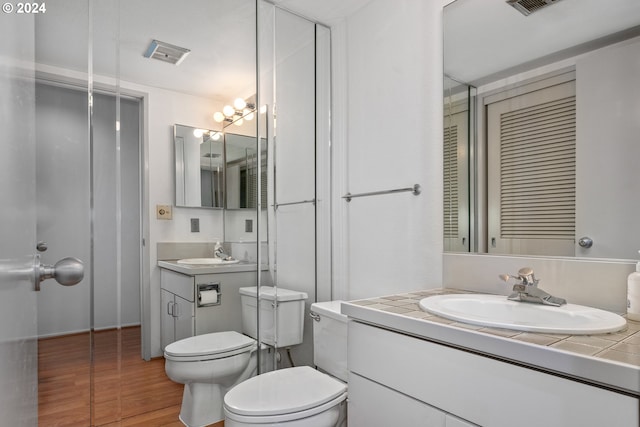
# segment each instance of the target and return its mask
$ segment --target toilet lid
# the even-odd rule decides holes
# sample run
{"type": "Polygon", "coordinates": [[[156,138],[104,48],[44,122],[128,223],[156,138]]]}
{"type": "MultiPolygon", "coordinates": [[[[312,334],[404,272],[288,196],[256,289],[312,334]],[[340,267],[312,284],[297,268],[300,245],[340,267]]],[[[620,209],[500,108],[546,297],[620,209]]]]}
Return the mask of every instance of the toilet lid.
{"type": "Polygon", "coordinates": [[[254,345],[255,341],[249,337],[234,331],[226,331],[193,336],[177,341],[170,344],[165,347],[165,357],[174,358],[201,356],[211,356],[216,355],[223,356],[232,353],[236,353],[240,350],[244,350],[254,345]]]}
{"type": "Polygon", "coordinates": [[[302,366],[274,371],[259,375],[243,382],[234,387],[225,395],[224,402],[227,410],[236,414],[250,416],[279,415],[302,411],[319,406],[345,394],[347,390],[347,385],[308,366],[302,366]]]}

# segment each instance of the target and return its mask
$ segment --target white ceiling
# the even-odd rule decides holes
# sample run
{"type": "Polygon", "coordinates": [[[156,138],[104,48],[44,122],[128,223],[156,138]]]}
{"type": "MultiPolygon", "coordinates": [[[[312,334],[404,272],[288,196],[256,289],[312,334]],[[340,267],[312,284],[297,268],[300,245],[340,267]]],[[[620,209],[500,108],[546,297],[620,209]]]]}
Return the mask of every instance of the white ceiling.
{"type": "MultiPolygon", "coordinates": [[[[78,71],[87,72],[89,55],[93,55],[93,73],[114,78],[118,73],[121,80],[198,95],[226,102],[241,96],[245,98],[255,94],[255,0],[129,0],[117,2],[105,1],[92,2],[92,39],[90,40],[87,19],[89,12],[86,0],[59,0],[47,6],[47,13],[36,16],[36,59],[41,63],[78,71]],[[177,66],[146,58],[142,55],[153,39],[190,49],[190,53],[182,63],[177,66]]],[[[371,0],[274,0],[275,4],[321,23],[330,24],[352,13],[371,0]]]]}
{"type": "Polygon", "coordinates": [[[457,0],[444,8],[444,24],[445,69],[447,74],[463,82],[475,83],[482,78],[508,68],[567,49],[570,55],[574,46],[626,29],[640,25],[640,0],[561,0],[526,17],[502,0],[457,0]]]}

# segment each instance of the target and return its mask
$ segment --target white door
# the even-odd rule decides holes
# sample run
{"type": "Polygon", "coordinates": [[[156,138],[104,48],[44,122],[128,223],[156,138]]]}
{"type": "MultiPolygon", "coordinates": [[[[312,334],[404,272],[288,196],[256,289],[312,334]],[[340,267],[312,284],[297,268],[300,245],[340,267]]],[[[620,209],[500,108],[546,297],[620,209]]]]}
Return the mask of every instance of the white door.
{"type": "Polygon", "coordinates": [[[33,19],[19,19],[4,12],[0,17],[0,113],[0,192],[3,202],[0,212],[0,411],[3,426],[37,426],[37,299],[33,283],[33,266],[36,242],[35,169],[35,135],[33,131],[35,104],[35,89],[32,66],[34,54],[33,19]]]}
{"type": "Polygon", "coordinates": [[[568,81],[512,97],[487,105],[488,234],[489,238],[488,253],[514,254],[572,256],[574,252],[575,226],[575,81],[568,81]]]}
{"type": "Polygon", "coordinates": [[[469,205],[469,132],[469,114],[468,101],[466,99],[457,102],[445,103],[444,132],[444,224],[444,250],[452,252],[468,252],[470,248],[469,205]]]}

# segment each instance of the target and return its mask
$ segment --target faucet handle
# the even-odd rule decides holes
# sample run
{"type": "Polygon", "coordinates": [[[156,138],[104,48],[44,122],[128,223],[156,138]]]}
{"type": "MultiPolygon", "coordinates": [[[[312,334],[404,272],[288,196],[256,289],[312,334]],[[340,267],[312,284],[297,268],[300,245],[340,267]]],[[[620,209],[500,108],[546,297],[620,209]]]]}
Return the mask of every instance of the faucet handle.
{"type": "Polygon", "coordinates": [[[514,277],[508,274],[500,274],[498,277],[505,282],[508,282],[509,279],[513,278],[517,279],[517,277],[514,277]]]}
{"type": "Polygon", "coordinates": [[[535,277],[533,269],[530,267],[522,267],[518,272],[518,274],[524,285],[537,285],[539,281],[535,277]]]}
{"type": "Polygon", "coordinates": [[[513,279],[517,281],[522,285],[534,285],[534,286],[538,284],[539,280],[536,279],[532,268],[528,267],[523,267],[518,271],[518,275],[500,274],[499,278],[507,283],[509,279],[513,279]]]}

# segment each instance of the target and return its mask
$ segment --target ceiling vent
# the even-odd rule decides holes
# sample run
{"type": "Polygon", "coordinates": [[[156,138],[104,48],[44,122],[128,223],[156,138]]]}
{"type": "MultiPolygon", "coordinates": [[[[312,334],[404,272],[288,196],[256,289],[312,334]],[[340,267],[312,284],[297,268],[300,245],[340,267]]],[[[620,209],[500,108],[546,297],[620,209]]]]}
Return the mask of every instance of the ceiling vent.
{"type": "Polygon", "coordinates": [[[155,59],[175,65],[179,65],[186,57],[190,52],[190,50],[185,48],[180,47],[156,40],[153,40],[144,55],[146,57],[155,59]]]}
{"type": "Polygon", "coordinates": [[[534,12],[558,2],[559,0],[506,0],[507,3],[512,6],[519,11],[524,15],[527,16],[534,12]]]}

